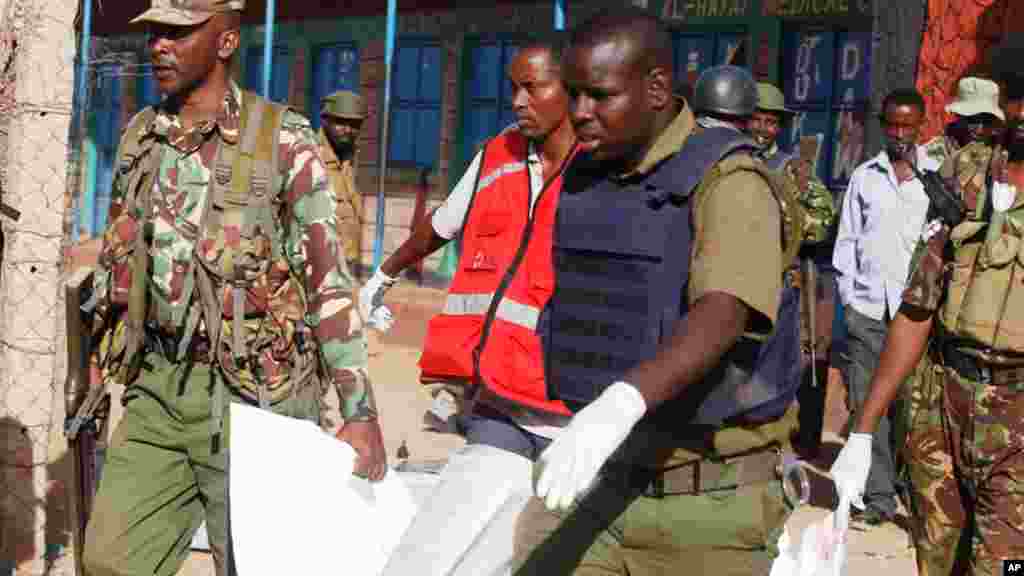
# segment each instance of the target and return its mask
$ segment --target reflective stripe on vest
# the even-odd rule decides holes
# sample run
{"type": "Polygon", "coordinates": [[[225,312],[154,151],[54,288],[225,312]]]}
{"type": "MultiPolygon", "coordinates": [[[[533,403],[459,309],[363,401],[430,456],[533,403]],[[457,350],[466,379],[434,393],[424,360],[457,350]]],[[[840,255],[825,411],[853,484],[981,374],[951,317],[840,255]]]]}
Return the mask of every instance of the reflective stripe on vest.
{"type": "Polygon", "coordinates": [[[481,178],[477,189],[481,190],[485,189],[499,179],[505,176],[521,172],[527,169],[527,164],[524,162],[512,162],[499,166],[481,178]]]}
{"type": "MultiPolygon", "coordinates": [[[[448,294],[442,314],[451,315],[475,315],[484,316],[491,304],[494,293],[484,294],[448,294]]],[[[535,331],[541,312],[538,308],[514,301],[506,297],[499,302],[496,312],[496,318],[512,323],[531,331],[535,331]]]]}

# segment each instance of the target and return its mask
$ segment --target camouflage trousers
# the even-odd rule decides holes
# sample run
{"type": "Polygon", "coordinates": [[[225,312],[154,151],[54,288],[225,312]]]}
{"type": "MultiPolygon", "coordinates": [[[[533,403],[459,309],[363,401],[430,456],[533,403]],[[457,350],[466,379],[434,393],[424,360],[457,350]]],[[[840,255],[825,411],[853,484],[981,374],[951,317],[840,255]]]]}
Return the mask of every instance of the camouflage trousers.
{"type": "Polygon", "coordinates": [[[910,396],[909,431],[905,448],[912,514],[912,535],[917,553],[918,574],[922,576],[973,575],[1003,575],[1003,560],[1024,558],[1024,431],[1024,392],[1011,386],[995,386],[969,379],[926,358],[918,368],[910,396]]]}

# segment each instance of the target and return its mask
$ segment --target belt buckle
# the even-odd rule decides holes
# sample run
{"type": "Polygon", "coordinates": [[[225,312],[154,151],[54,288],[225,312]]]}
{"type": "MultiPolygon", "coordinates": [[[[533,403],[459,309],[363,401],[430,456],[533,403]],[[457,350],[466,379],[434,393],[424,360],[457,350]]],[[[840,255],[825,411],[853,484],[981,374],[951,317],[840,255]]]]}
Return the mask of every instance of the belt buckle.
{"type": "Polygon", "coordinates": [[[975,362],[979,379],[979,383],[986,385],[991,385],[993,381],[992,378],[992,371],[990,366],[986,363],[979,361],[975,362]]]}
{"type": "Polygon", "coordinates": [[[696,494],[700,492],[700,462],[693,462],[661,470],[640,470],[636,472],[652,474],[651,479],[644,479],[641,495],[648,498],[661,499],[670,496],[675,496],[691,494],[696,494]],[[687,475],[685,480],[678,482],[674,481],[675,476],[680,474],[687,475]],[[666,479],[672,474],[673,478],[666,479]]]}
{"type": "Polygon", "coordinates": [[[645,484],[642,494],[644,497],[656,499],[663,499],[666,495],[664,478],[662,473],[655,473],[653,478],[645,484]]]}
{"type": "Polygon", "coordinates": [[[794,510],[810,502],[810,486],[809,477],[806,470],[796,455],[791,452],[785,452],[781,456],[778,473],[781,479],[784,495],[794,510]]]}

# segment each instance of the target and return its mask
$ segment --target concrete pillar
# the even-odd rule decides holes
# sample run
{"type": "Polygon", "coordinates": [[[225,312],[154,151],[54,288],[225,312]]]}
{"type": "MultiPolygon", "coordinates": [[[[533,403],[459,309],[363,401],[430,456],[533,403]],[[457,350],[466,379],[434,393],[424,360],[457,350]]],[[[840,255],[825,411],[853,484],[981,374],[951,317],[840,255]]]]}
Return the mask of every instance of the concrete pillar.
{"type": "MultiPolygon", "coordinates": [[[[866,157],[871,157],[881,150],[883,136],[878,117],[884,97],[892,90],[915,87],[918,57],[927,9],[925,0],[908,0],[904,2],[891,2],[887,0],[871,0],[873,27],[872,72],[871,89],[872,94],[871,109],[867,119],[865,150],[866,157]]],[[[863,3],[869,0],[856,0],[863,3]]]]}
{"type": "Polygon", "coordinates": [[[63,489],[55,478],[65,451],[60,446],[63,415],[52,412],[64,379],[63,305],[59,290],[63,269],[64,220],[69,126],[71,110],[75,45],[74,18],[78,3],[74,0],[8,0],[0,26],[15,33],[18,42],[14,62],[16,72],[15,107],[9,121],[7,188],[3,192],[3,200],[22,212],[19,222],[1,221],[5,242],[0,280],[0,451],[0,574],[60,574],[72,574],[65,552],[68,542],[63,515],[63,489]]]}

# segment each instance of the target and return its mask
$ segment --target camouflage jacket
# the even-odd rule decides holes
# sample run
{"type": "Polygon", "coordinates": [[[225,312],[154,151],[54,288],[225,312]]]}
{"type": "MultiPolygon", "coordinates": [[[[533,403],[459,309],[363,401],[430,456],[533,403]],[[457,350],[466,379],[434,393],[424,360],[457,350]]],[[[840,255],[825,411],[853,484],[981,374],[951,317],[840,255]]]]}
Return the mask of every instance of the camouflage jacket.
{"type": "MultiPolygon", "coordinates": [[[[942,160],[940,174],[964,201],[968,211],[967,218],[981,219],[986,201],[987,179],[993,159],[993,149],[985,144],[975,142],[958,149],[950,138],[942,136],[925,144],[926,152],[931,157],[942,160]]],[[[907,287],[903,295],[903,302],[931,311],[937,311],[942,302],[945,275],[944,271],[952,252],[947,243],[950,231],[948,227],[928,224],[924,235],[918,244],[912,257],[907,287]]]]}
{"type": "MultiPolygon", "coordinates": [[[[275,319],[293,315],[305,300],[304,321],[311,329],[328,377],[343,399],[342,416],[350,421],[376,418],[376,408],[366,372],[366,346],[354,300],[354,281],[339,261],[339,245],[335,221],[335,195],[327,181],[325,167],[319,155],[317,139],[306,119],[290,110],[284,114],[279,140],[279,167],[282,185],[274,202],[280,225],[274,232],[287,262],[273,265],[264,282],[247,288],[245,313],[275,319]],[[300,280],[304,294],[299,294],[292,275],[300,280]]],[[[97,300],[97,312],[108,327],[124,315],[128,305],[134,240],[144,224],[153,225],[149,293],[171,306],[199,306],[197,296],[185,289],[185,273],[197,255],[219,250],[218,240],[204,237],[198,223],[209,196],[212,168],[220,140],[231,143],[238,142],[241,119],[241,90],[233,84],[225,96],[222,111],[216,119],[204,121],[187,130],[183,128],[178,117],[161,107],[151,123],[142,126],[142,134],[123,134],[121,139],[155,136],[160,170],[153,187],[151,214],[144,214],[125,187],[131,168],[119,169],[113,181],[109,226],[104,235],[94,290],[97,300]]],[[[281,335],[259,358],[259,366],[267,378],[287,377],[289,358],[273,351],[290,349],[295,329],[282,327],[281,335]]],[[[226,303],[231,301],[230,286],[223,286],[219,298],[226,303]]],[[[225,243],[240,231],[225,225],[225,243]]],[[[181,327],[162,325],[160,329],[170,332],[181,327]]]]}
{"type": "MultiPolygon", "coordinates": [[[[798,172],[798,163],[794,159],[789,161],[783,166],[783,170],[786,175],[795,185],[799,192],[798,201],[804,209],[805,219],[803,230],[803,243],[816,243],[825,241],[836,218],[836,209],[832,193],[820,180],[813,176],[807,178],[805,187],[800,185],[801,178],[798,172]]],[[[767,160],[781,153],[776,144],[761,156],[767,160]]]]}

